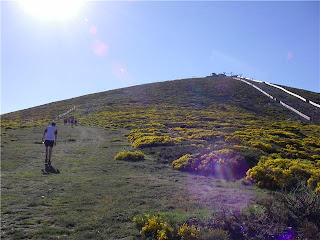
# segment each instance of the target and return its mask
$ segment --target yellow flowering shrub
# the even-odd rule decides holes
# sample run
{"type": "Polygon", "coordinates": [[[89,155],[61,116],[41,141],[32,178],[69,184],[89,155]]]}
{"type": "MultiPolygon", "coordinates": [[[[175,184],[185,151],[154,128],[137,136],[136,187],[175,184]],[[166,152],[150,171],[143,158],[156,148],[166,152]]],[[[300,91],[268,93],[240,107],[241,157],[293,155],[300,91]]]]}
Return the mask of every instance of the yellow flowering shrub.
{"type": "Polygon", "coordinates": [[[154,215],[150,217],[151,216],[147,214],[143,217],[135,217],[133,218],[133,222],[135,223],[137,228],[140,229],[146,238],[150,237],[154,238],[158,240],[166,240],[173,239],[174,237],[174,229],[171,227],[169,227],[168,223],[164,221],[162,216],[160,215],[154,215]]]}
{"type": "Polygon", "coordinates": [[[121,151],[123,152],[119,152],[114,158],[116,160],[133,161],[145,160],[144,159],[144,154],[140,151],[131,152],[127,151],[121,151]]]}
{"type": "Polygon", "coordinates": [[[178,232],[178,236],[182,237],[181,238],[181,240],[198,240],[199,238],[200,230],[201,229],[194,226],[195,225],[190,226],[185,223],[179,228],[178,232]]]}
{"type": "Polygon", "coordinates": [[[229,178],[239,178],[243,176],[248,169],[248,167],[243,157],[238,154],[232,150],[228,149],[224,149],[220,150],[214,151],[202,155],[198,154],[192,154],[194,155],[187,154],[172,162],[173,168],[186,171],[195,172],[212,175],[228,179],[229,178]]]}
{"type": "Polygon", "coordinates": [[[164,220],[162,215],[151,215],[147,214],[142,217],[134,217],[133,220],[138,230],[141,230],[144,239],[170,240],[178,239],[185,240],[228,240],[230,236],[228,232],[221,229],[214,229],[210,227],[204,226],[206,227],[197,227],[193,225],[189,225],[186,223],[178,227],[177,225],[175,228],[169,226],[169,224],[164,220]]]}
{"type": "Polygon", "coordinates": [[[39,126],[43,126],[49,123],[51,121],[48,119],[44,119],[46,120],[29,121],[31,122],[19,120],[14,121],[10,120],[2,120],[1,123],[1,130],[12,130],[21,128],[22,129],[27,129],[39,126]]]}
{"type": "Polygon", "coordinates": [[[228,232],[221,229],[215,229],[207,227],[197,227],[193,225],[190,226],[185,223],[178,229],[178,236],[181,237],[181,240],[228,240],[230,236],[228,232]]]}
{"type": "Polygon", "coordinates": [[[285,159],[279,158],[275,159],[269,158],[263,159],[255,166],[247,171],[247,179],[251,180],[256,182],[257,186],[272,189],[276,189],[282,187],[286,187],[298,180],[308,180],[308,186],[314,189],[318,188],[320,181],[320,171],[315,162],[306,160],[305,161],[299,160],[285,159]]]}
{"type": "Polygon", "coordinates": [[[175,140],[172,138],[168,136],[145,136],[135,140],[132,144],[133,147],[138,148],[152,147],[159,146],[170,146],[175,144],[175,140]]]}
{"type": "Polygon", "coordinates": [[[175,129],[178,133],[186,138],[186,139],[191,140],[205,140],[209,141],[219,138],[226,136],[224,135],[226,134],[220,131],[206,129],[190,128],[175,128],[175,129]]]}
{"type": "Polygon", "coordinates": [[[302,144],[302,145],[306,146],[310,146],[316,148],[320,148],[320,139],[312,136],[310,136],[308,137],[303,139],[302,144]]]}
{"type": "Polygon", "coordinates": [[[196,160],[195,155],[187,154],[185,155],[184,155],[178,159],[173,161],[172,164],[173,168],[180,170],[189,171],[193,170],[197,166],[195,165],[197,158],[196,160]]]}
{"type": "Polygon", "coordinates": [[[262,150],[262,151],[270,153],[275,152],[277,151],[270,145],[270,144],[259,141],[249,141],[248,143],[254,147],[255,147],[262,150]]]}
{"type": "Polygon", "coordinates": [[[308,186],[313,187],[311,188],[315,189],[315,193],[320,194],[320,169],[318,166],[316,169],[312,169],[311,171],[312,175],[311,176],[308,180],[308,182],[307,180],[308,186]]]}
{"type": "Polygon", "coordinates": [[[129,140],[127,141],[133,142],[138,139],[142,137],[149,136],[161,136],[162,134],[160,130],[153,128],[146,128],[144,129],[134,129],[130,131],[130,133],[127,138],[129,140]]]}
{"type": "Polygon", "coordinates": [[[150,122],[144,125],[147,127],[154,127],[165,128],[166,126],[162,123],[154,121],[150,121],[150,122]]]}

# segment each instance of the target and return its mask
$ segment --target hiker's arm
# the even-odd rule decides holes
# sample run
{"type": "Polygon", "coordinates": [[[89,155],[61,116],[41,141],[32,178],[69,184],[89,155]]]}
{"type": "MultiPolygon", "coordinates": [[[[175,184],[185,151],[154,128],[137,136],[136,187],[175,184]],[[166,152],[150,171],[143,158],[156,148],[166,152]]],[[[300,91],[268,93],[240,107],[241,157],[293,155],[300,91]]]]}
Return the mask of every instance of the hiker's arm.
{"type": "Polygon", "coordinates": [[[54,136],[55,136],[54,145],[56,145],[57,139],[57,131],[55,131],[54,136]]]}
{"type": "Polygon", "coordinates": [[[44,142],[44,138],[47,132],[47,129],[45,129],[42,139],[42,142],[44,142]]]}

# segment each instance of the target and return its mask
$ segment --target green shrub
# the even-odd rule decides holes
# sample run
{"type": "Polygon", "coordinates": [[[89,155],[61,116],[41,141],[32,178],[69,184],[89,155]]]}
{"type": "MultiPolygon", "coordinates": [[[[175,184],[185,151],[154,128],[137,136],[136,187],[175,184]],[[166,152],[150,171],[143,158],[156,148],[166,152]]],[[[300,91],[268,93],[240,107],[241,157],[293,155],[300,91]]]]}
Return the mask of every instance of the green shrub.
{"type": "Polygon", "coordinates": [[[199,235],[199,240],[228,240],[230,239],[230,235],[227,231],[220,229],[214,229],[207,227],[203,227],[205,228],[201,228],[199,235]]]}
{"type": "Polygon", "coordinates": [[[197,160],[195,157],[199,155],[184,154],[186,155],[184,155],[178,159],[173,161],[172,164],[173,168],[180,170],[187,171],[191,171],[195,169],[195,164],[197,160]]]}
{"type": "Polygon", "coordinates": [[[130,131],[130,133],[127,138],[129,140],[127,141],[133,142],[140,138],[147,136],[161,136],[161,134],[162,134],[160,130],[153,128],[144,128],[142,129],[134,129],[130,131]]]}
{"type": "Polygon", "coordinates": [[[262,155],[263,156],[265,154],[264,152],[258,149],[251,147],[244,146],[240,145],[233,145],[233,149],[240,155],[244,158],[249,167],[252,167],[256,165],[259,161],[262,155]]]}
{"type": "Polygon", "coordinates": [[[181,240],[228,240],[230,236],[228,232],[221,229],[215,229],[207,227],[208,226],[202,227],[197,227],[193,225],[189,226],[188,224],[184,223],[178,230],[177,236],[181,237],[181,240]]]}
{"type": "Polygon", "coordinates": [[[288,158],[295,159],[299,158],[304,159],[309,159],[310,157],[310,155],[304,151],[300,151],[295,148],[294,147],[290,145],[286,145],[286,148],[282,148],[280,152],[280,156],[283,158],[288,158]]]}
{"type": "Polygon", "coordinates": [[[310,187],[312,187],[317,192],[319,191],[320,181],[320,171],[318,167],[314,162],[306,160],[304,161],[300,160],[284,159],[280,158],[276,159],[268,158],[263,158],[259,161],[258,165],[252,168],[247,171],[247,179],[251,180],[256,182],[257,186],[265,188],[274,189],[278,189],[282,187],[291,187],[296,185],[298,180],[307,180],[310,187]]]}
{"type": "Polygon", "coordinates": [[[283,191],[274,193],[257,200],[255,204],[250,206],[243,212],[228,212],[224,211],[216,214],[208,223],[201,223],[228,231],[230,234],[230,239],[241,240],[254,240],[277,239],[294,239],[292,238],[285,238],[284,234],[288,233],[295,236],[295,239],[319,239],[320,221],[320,196],[311,191],[305,184],[301,183],[294,189],[289,192],[283,191]],[[308,236],[312,236],[312,238],[307,238],[308,236]]]}
{"type": "Polygon", "coordinates": [[[270,153],[276,152],[276,151],[270,144],[259,141],[249,141],[249,144],[256,148],[260,149],[265,152],[270,153]]]}
{"type": "Polygon", "coordinates": [[[143,234],[144,239],[191,240],[250,240],[283,239],[292,239],[284,236],[288,235],[295,236],[295,239],[320,239],[320,195],[314,193],[304,182],[299,182],[298,186],[289,192],[285,191],[276,192],[256,199],[254,205],[250,205],[248,208],[241,212],[223,211],[214,213],[212,217],[204,220],[193,217],[189,219],[184,224],[176,223],[171,219],[164,221],[161,215],[156,215],[133,218],[136,226],[143,234]],[[164,237],[160,237],[159,233],[165,233],[164,237]],[[170,222],[170,225],[166,222],[170,222]]]}
{"type": "MultiPolygon", "coordinates": [[[[291,226],[300,227],[304,227],[305,223],[313,223],[320,231],[320,195],[312,191],[304,181],[302,181],[297,184],[297,187],[292,190],[288,193],[284,192],[278,192],[274,194],[274,201],[278,204],[279,208],[283,208],[287,212],[289,221],[291,226]]],[[[317,237],[313,239],[318,239],[317,237]]]]}
{"type": "Polygon", "coordinates": [[[137,161],[144,160],[144,154],[140,151],[131,152],[127,151],[122,151],[124,152],[120,152],[113,158],[116,160],[133,161],[137,161]]]}
{"type": "Polygon", "coordinates": [[[178,229],[178,236],[181,237],[181,240],[198,240],[199,238],[200,230],[201,229],[194,226],[195,225],[190,226],[185,223],[178,229]]]}
{"type": "MultiPolygon", "coordinates": [[[[176,227],[171,227],[169,223],[163,219],[163,215],[149,215],[147,214],[142,217],[134,217],[133,221],[135,224],[137,229],[142,232],[143,239],[171,240],[177,239],[186,240],[228,240],[230,236],[228,232],[224,230],[220,229],[215,229],[211,227],[206,226],[202,227],[197,227],[193,225],[189,225],[185,222],[182,226],[178,227],[178,223],[175,224],[176,227]]],[[[171,223],[173,221],[169,219],[171,223]]]]}
{"type": "Polygon", "coordinates": [[[173,168],[180,170],[199,173],[210,175],[214,175],[214,176],[229,180],[230,179],[238,179],[244,176],[246,171],[249,169],[243,157],[238,154],[232,150],[228,149],[221,149],[223,150],[214,151],[203,155],[199,154],[192,154],[194,155],[187,154],[172,162],[173,168]]]}
{"type": "Polygon", "coordinates": [[[175,140],[172,138],[168,136],[144,136],[142,137],[137,139],[133,142],[132,146],[136,148],[154,147],[157,146],[171,146],[175,144],[175,140]]]}

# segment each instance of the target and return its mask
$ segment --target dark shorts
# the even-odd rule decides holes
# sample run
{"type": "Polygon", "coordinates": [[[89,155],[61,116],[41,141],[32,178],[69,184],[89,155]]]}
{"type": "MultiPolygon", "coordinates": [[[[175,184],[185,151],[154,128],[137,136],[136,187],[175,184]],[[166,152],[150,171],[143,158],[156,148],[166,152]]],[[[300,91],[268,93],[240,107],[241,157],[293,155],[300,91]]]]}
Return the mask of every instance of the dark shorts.
{"type": "Polygon", "coordinates": [[[46,147],[53,147],[54,145],[54,141],[52,140],[53,141],[48,140],[45,140],[45,143],[44,143],[46,147]]]}

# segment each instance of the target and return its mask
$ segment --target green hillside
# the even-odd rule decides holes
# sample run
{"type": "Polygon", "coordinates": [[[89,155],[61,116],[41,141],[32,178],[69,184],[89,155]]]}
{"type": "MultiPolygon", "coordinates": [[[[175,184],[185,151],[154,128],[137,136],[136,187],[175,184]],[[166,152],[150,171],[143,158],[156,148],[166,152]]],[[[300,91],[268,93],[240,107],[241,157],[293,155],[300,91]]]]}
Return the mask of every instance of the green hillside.
{"type": "MultiPolygon", "coordinates": [[[[3,115],[1,124],[2,212],[4,217],[2,232],[7,239],[140,239],[144,237],[159,239],[271,239],[284,233],[289,226],[294,226],[294,235],[302,237],[320,230],[319,216],[320,170],[320,126],[295,116],[296,121],[288,121],[294,114],[246,84],[228,77],[206,77],[148,84],[92,94],[3,115]],[[52,157],[61,174],[41,175],[43,147],[38,143],[42,136],[43,126],[74,106],[76,110],[65,117],[73,115],[79,119],[79,125],[73,128],[63,124],[63,119],[57,119],[60,139],[52,157]],[[301,193],[312,199],[312,205],[302,205],[299,211],[312,211],[309,215],[298,217],[299,213],[291,212],[288,196],[301,193]],[[239,215],[221,215],[222,209],[239,212],[239,215]],[[274,200],[270,193],[278,193],[278,201],[274,200]],[[261,203],[260,198],[271,201],[261,203]],[[262,229],[260,233],[255,232],[257,228],[262,229]],[[245,231],[239,224],[246,225],[245,231]]],[[[319,94],[300,90],[299,94],[317,102],[319,94]]],[[[289,104],[295,104],[295,99],[288,97],[289,104]]]]}

